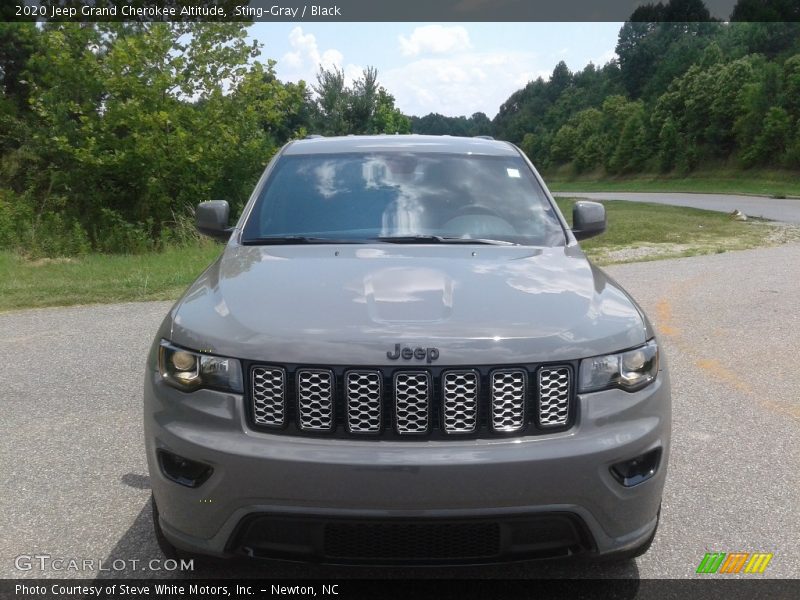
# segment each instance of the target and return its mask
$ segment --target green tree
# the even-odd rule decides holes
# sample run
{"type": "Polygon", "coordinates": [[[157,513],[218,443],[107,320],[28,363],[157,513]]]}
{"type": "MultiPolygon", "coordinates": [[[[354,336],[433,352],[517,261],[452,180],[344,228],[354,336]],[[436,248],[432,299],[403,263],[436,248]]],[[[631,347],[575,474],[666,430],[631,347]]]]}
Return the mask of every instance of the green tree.
{"type": "Polygon", "coordinates": [[[40,39],[40,32],[34,23],[8,23],[0,22],[0,90],[2,94],[2,104],[9,103],[7,108],[0,108],[0,112],[26,110],[29,96],[29,86],[24,75],[29,58],[37,49],[40,39]]]}
{"type": "Polygon", "coordinates": [[[651,98],[663,93],[672,78],[679,76],[700,59],[705,46],[719,30],[719,26],[712,19],[702,0],[671,0],[665,4],[645,5],[637,8],[620,30],[616,51],[619,58],[622,80],[631,98],[647,97],[651,98]]]}
{"type": "Polygon", "coordinates": [[[534,157],[536,153],[536,136],[531,133],[526,133],[520,145],[520,149],[526,154],[531,161],[534,161],[534,157]]]}
{"type": "Polygon", "coordinates": [[[784,155],[788,149],[791,136],[791,122],[785,109],[773,106],[766,113],[762,127],[753,145],[745,149],[742,155],[742,159],[745,165],[749,166],[759,164],[766,164],[785,159],[784,155]]]}
{"type": "Polygon", "coordinates": [[[642,14],[648,7],[640,7],[622,27],[618,37],[618,41],[615,51],[619,58],[622,80],[628,93],[636,98],[641,92],[652,70],[653,65],[657,58],[657,49],[653,43],[649,41],[657,30],[657,24],[653,21],[660,20],[660,14],[648,12],[646,16],[642,14]]]}
{"type": "Polygon", "coordinates": [[[554,137],[550,153],[550,157],[553,162],[557,164],[562,164],[573,160],[576,153],[578,141],[578,133],[576,127],[565,123],[556,133],[554,137]]]}
{"type": "Polygon", "coordinates": [[[573,160],[575,168],[579,173],[602,165],[607,147],[606,140],[602,134],[601,124],[602,120],[602,111],[592,108],[581,111],[570,120],[575,128],[575,144],[573,160]]]}
{"type": "Polygon", "coordinates": [[[795,169],[800,168],[800,120],[795,125],[794,129],[785,157],[785,163],[788,168],[795,169]]]}
{"type": "Polygon", "coordinates": [[[351,86],[346,85],[344,73],[341,69],[334,67],[330,69],[320,68],[317,77],[317,83],[313,88],[317,98],[313,101],[314,111],[313,127],[317,133],[332,135],[391,133],[408,133],[411,129],[411,121],[396,108],[394,97],[378,83],[378,71],[373,67],[368,67],[363,70],[361,75],[351,86]]]}
{"type": "Polygon", "coordinates": [[[712,41],[704,50],[699,63],[700,67],[706,69],[712,66],[723,62],[723,53],[716,41],[712,41]]]}
{"type": "Polygon", "coordinates": [[[629,116],[625,123],[613,154],[609,161],[609,171],[615,173],[622,173],[636,171],[641,169],[649,155],[646,145],[646,135],[644,119],[642,110],[638,110],[629,116]]]}
{"type": "Polygon", "coordinates": [[[787,59],[783,66],[783,104],[792,117],[796,119],[800,118],[800,53],[787,59]]]}
{"type": "Polygon", "coordinates": [[[379,87],[376,107],[368,128],[369,133],[391,133],[404,134],[411,133],[411,120],[400,111],[394,104],[394,97],[381,87],[379,87]]]}
{"type": "Polygon", "coordinates": [[[486,114],[482,112],[474,112],[468,120],[469,135],[475,136],[480,135],[493,135],[492,123],[486,114]]]}
{"type": "Polygon", "coordinates": [[[738,0],[730,17],[731,22],[739,21],[760,22],[787,22],[800,20],[800,6],[795,0],[738,0]]]}
{"type": "Polygon", "coordinates": [[[350,132],[357,134],[372,133],[371,129],[374,122],[374,117],[377,107],[379,86],[377,80],[378,71],[373,67],[366,67],[360,77],[354,81],[349,91],[346,112],[346,119],[350,126],[350,132]]]}
{"type": "Polygon", "coordinates": [[[95,247],[107,250],[141,250],[141,239],[155,240],[185,208],[212,197],[225,197],[241,207],[261,169],[288,133],[276,124],[297,111],[303,100],[303,87],[278,83],[271,66],[249,62],[258,55],[258,47],[247,42],[245,25],[232,23],[107,23],[90,25],[49,24],[42,30],[43,42],[29,60],[28,71],[32,73],[31,106],[35,119],[28,145],[37,158],[36,180],[29,182],[28,193],[36,199],[36,214],[55,212],[80,222],[91,235],[95,247]],[[108,240],[122,240],[118,248],[108,240]]]}
{"type": "Polygon", "coordinates": [[[325,135],[341,135],[350,132],[350,126],[347,119],[348,91],[345,84],[344,71],[335,66],[330,69],[320,69],[316,77],[317,81],[316,85],[312,86],[317,97],[314,105],[315,111],[314,126],[315,132],[325,135]]]}
{"type": "Polygon", "coordinates": [[[675,166],[679,148],[679,134],[674,122],[670,116],[664,122],[659,133],[659,149],[658,154],[660,171],[665,172],[671,171],[675,166]]]}
{"type": "MultiPolygon", "coordinates": [[[[601,116],[600,129],[604,146],[603,155],[603,166],[610,172],[620,172],[631,169],[627,164],[632,157],[630,144],[634,143],[634,136],[636,139],[635,144],[638,152],[645,152],[645,147],[646,130],[642,119],[643,105],[641,101],[632,102],[622,95],[613,95],[606,98],[601,107],[602,118],[601,116]],[[625,135],[629,136],[624,142],[628,147],[621,149],[622,139],[625,135]],[[631,119],[638,116],[635,124],[631,119]],[[637,128],[634,134],[633,128],[637,128]]],[[[642,161],[646,158],[642,153],[642,161]]]]}
{"type": "Polygon", "coordinates": [[[729,26],[728,43],[742,55],[758,53],[770,59],[797,52],[800,48],[800,24],[796,19],[783,22],[766,22],[762,20],[758,20],[747,22],[732,22],[729,26]]]}
{"type": "Polygon", "coordinates": [[[746,59],[740,59],[724,65],[713,65],[710,69],[711,79],[709,84],[711,95],[708,119],[703,136],[704,141],[709,144],[712,149],[711,153],[719,157],[726,157],[731,154],[735,146],[734,124],[741,108],[743,90],[751,83],[757,80],[757,76],[752,63],[746,59]]]}
{"type": "MultiPolygon", "coordinates": [[[[524,137],[520,147],[537,168],[546,168],[550,166],[551,162],[551,149],[553,145],[553,135],[543,128],[532,133],[528,133],[524,137]]],[[[568,160],[571,154],[566,154],[568,160]]]]}

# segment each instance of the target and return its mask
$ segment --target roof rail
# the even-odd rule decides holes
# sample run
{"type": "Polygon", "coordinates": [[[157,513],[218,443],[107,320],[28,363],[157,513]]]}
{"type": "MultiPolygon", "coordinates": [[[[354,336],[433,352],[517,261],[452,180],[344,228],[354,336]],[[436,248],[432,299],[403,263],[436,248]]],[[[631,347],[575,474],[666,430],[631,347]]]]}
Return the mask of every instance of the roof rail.
{"type": "Polygon", "coordinates": [[[488,135],[474,135],[473,138],[489,140],[493,140],[496,139],[492,136],[488,135]]]}
{"type": "Polygon", "coordinates": [[[318,134],[310,134],[306,136],[305,139],[317,139],[322,138],[325,136],[318,134]]]}

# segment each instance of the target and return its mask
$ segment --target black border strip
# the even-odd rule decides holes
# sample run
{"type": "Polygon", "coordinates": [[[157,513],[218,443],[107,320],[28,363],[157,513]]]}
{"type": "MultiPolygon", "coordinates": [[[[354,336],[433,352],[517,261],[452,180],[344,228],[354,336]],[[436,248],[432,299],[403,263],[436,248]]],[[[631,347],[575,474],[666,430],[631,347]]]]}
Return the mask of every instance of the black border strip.
{"type": "MultiPolygon", "coordinates": [[[[0,19],[10,21],[242,21],[283,22],[587,22],[620,22],[628,19],[638,6],[658,4],[657,0],[526,0],[409,0],[401,2],[384,2],[373,0],[333,0],[325,2],[306,2],[302,0],[8,0],[0,10],[0,19]]],[[[800,10],[795,10],[780,0],[761,0],[756,11],[744,14],[747,19],[800,21],[800,10]]],[[[738,0],[703,0],[711,18],[724,21],[730,19],[738,0]]],[[[692,20],[695,13],[689,12],[687,20],[692,20]]]]}
{"type": "MultiPolygon", "coordinates": [[[[500,599],[569,598],[573,600],[596,599],[648,599],[701,598],[705,600],[729,600],[748,599],[793,600],[800,596],[800,580],[763,579],[758,576],[746,579],[709,576],[704,578],[683,580],[595,579],[560,580],[552,579],[491,579],[417,579],[413,578],[391,579],[265,579],[227,580],[181,579],[101,579],[10,579],[0,580],[0,599],[80,600],[85,598],[128,599],[180,599],[184,600],[224,598],[277,598],[289,595],[274,592],[276,588],[307,587],[316,591],[316,596],[301,593],[291,594],[293,598],[329,598],[333,600],[376,599],[385,600],[417,598],[435,598],[439,600],[500,599]],[[100,592],[56,593],[51,590],[62,588],[90,587],[100,592]],[[44,589],[44,593],[23,593],[14,590],[18,585],[44,589]],[[156,594],[155,585],[172,586],[169,591],[156,594]],[[136,593],[123,593],[123,586],[136,586],[136,593]],[[217,593],[202,593],[198,590],[213,588],[217,593]]],[[[576,565],[576,576],[582,569],[576,565]]]]}

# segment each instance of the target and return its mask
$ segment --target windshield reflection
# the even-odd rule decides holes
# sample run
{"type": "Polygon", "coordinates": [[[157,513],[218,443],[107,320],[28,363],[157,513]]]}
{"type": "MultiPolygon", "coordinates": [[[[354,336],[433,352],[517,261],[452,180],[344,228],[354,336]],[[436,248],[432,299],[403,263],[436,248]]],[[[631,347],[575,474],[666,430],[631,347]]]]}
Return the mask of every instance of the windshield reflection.
{"type": "Polygon", "coordinates": [[[565,245],[564,232],[554,210],[527,165],[520,157],[507,156],[459,155],[440,153],[398,152],[316,155],[290,155],[279,159],[245,226],[243,241],[257,243],[261,238],[297,236],[360,240],[381,237],[433,235],[459,239],[488,239],[528,245],[547,246],[565,245]]]}

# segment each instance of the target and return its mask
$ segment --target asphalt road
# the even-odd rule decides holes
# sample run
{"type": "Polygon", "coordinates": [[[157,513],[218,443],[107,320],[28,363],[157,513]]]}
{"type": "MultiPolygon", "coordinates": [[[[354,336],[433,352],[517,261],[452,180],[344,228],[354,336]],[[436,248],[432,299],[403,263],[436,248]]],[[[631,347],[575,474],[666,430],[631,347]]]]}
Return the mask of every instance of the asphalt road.
{"type": "MultiPolygon", "coordinates": [[[[672,371],[674,399],[674,441],[660,530],[648,555],[620,565],[549,563],[454,569],[358,569],[271,563],[199,563],[197,577],[538,577],[591,577],[691,578],[704,553],[711,551],[773,552],[774,557],[764,577],[800,577],[800,417],[798,343],[800,339],[800,244],[717,255],[616,266],[608,269],[638,299],[658,327],[672,371]]],[[[22,311],[0,315],[0,382],[2,414],[0,421],[0,577],[93,577],[110,573],[15,569],[15,556],[45,554],[55,558],[102,559],[107,567],[127,560],[117,577],[170,577],[178,574],[140,570],[149,559],[161,557],[151,529],[148,476],[142,448],[141,383],[145,353],[168,304],[159,302],[22,311]]]]}
{"type": "Polygon", "coordinates": [[[553,195],[563,197],[582,198],[592,200],[622,200],[683,206],[729,213],[737,209],[752,217],[762,217],[766,219],[791,223],[800,223],[800,199],[777,199],[761,196],[718,194],[682,193],[598,192],[558,192],[553,195]]]}

